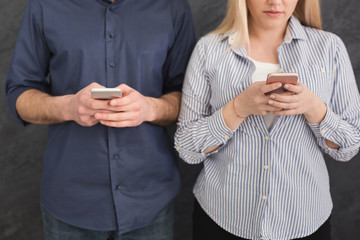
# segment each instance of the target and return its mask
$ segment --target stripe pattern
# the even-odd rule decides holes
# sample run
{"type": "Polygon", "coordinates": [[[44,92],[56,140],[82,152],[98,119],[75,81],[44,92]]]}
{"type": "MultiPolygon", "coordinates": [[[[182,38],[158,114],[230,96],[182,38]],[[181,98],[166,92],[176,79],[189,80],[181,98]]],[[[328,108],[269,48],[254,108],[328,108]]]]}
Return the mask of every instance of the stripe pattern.
{"type": "Polygon", "coordinates": [[[243,48],[237,49],[230,47],[229,38],[217,35],[209,35],[200,39],[194,51],[188,67],[183,88],[183,97],[178,126],[175,136],[175,146],[183,160],[191,164],[203,163],[204,167],[199,175],[193,191],[201,206],[217,224],[234,235],[249,239],[291,239],[304,237],[311,234],[326,221],[332,211],[332,203],[329,186],[329,178],[322,152],[327,153],[336,160],[347,161],[357,154],[360,144],[360,98],[351,64],[345,46],[338,37],[330,33],[302,26],[295,17],[291,17],[287,31],[288,38],[278,49],[280,66],[284,72],[297,72],[301,81],[327,104],[328,110],[325,118],[320,125],[308,124],[303,115],[279,117],[273,128],[269,132],[262,116],[249,116],[234,132],[227,128],[221,113],[222,107],[251,84],[255,67],[243,48]],[[326,146],[325,139],[331,140],[340,146],[339,150],[331,149],[326,146]],[[221,146],[218,150],[209,154],[203,153],[207,148],[217,145],[221,146]]]}

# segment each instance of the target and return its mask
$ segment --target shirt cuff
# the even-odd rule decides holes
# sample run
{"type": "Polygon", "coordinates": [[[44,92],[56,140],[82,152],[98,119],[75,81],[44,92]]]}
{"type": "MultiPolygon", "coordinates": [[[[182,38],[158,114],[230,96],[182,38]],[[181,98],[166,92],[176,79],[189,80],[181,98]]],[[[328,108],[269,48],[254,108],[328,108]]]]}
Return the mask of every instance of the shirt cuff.
{"type": "Polygon", "coordinates": [[[16,102],[18,98],[21,94],[27,90],[33,89],[35,88],[27,87],[22,87],[15,90],[7,95],[7,100],[10,112],[15,118],[20,125],[25,126],[29,125],[29,123],[25,121],[22,120],[18,113],[16,109],[16,102]]]}
{"type": "Polygon", "coordinates": [[[213,114],[211,118],[209,118],[208,124],[208,128],[210,133],[219,144],[222,145],[226,143],[230,138],[232,138],[234,131],[228,128],[224,120],[222,113],[222,108],[213,114]]]}
{"type": "Polygon", "coordinates": [[[340,118],[340,117],[333,112],[327,107],[327,112],[323,121],[319,124],[312,124],[308,123],[308,124],[317,138],[324,138],[330,140],[331,140],[331,136],[337,129],[339,124],[340,118]]]}

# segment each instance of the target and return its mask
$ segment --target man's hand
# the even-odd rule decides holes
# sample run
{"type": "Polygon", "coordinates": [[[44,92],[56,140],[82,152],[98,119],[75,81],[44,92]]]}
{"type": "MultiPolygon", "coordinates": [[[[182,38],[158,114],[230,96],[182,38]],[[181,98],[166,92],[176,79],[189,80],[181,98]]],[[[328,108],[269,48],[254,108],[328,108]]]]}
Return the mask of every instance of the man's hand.
{"type": "Polygon", "coordinates": [[[107,111],[111,111],[110,100],[96,100],[92,98],[90,92],[91,88],[104,88],[97,83],[92,83],[84,88],[74,95],[73,94],[70,106],[69,119],[74,121],[78,123],[79,125],[84,126],[92,126],[98,123],[100,121],[94,117],[95,113],[102,111],[106,112],[107,111]]]}
{"type": "Polygon", "coordinates": [[[137,126],[146,121],[153,121],[153,116],[151,111],[151,104],[149,98],[144,96],[137,91],[128,86],[124,84],[122,84],[117,87],[121,89],[124,97],[114,99],[109,101],[109,107],[105,109],[113,112],[96,112],[94,120],[96,121],[100,121],[101,124],[112,127],[132,127],[137,126]]]}
{"type": "Polygon", "coordinates": [[[26,122],[38,124],[56,124],[68,121],[74,121],[83,126],[92,126],[99,122],[94,116],[96,112],[104,112],[111,111],[110,100],[106,101],[95,100],[91,98],[90,89],[96,87],[104,87],[96,83],[92,83],[75,94],[72,94],[60,96],[53,96],[35,89],[31,89],[23,92],[18,98],[16,102],[16,108],[19,115],[26,122]]]}
{"type": "Polygon", "coordinates": [[[106,126],[115,127],[132,127],[137,126],[146,121],[162,126],[166,126],[176,122],[179,112],[181,97],[181,92],[172,92],[164,95],[158,98],[146,97],[141,94],[137,91],[124,84],[117,87],[123,91],[123,97],[110,100],[96,100],[91,97],[90,89],[104,87],[96,83],[92,83],[75,94],[60,96],[53,96],[35,89],[28,90],[21,94],[18,99],[16,105],[17,110],[21,118],[25,121],[37,124],[55,124],[70,121],[74,121],[82,126],[92,126],[100,122],[106,126]]]}

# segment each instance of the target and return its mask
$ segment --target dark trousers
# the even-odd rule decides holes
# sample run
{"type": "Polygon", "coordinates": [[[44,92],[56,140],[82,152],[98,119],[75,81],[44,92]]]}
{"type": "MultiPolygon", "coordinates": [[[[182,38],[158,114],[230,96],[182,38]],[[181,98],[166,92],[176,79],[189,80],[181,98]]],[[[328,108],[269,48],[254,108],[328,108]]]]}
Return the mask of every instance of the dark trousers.
{"type": "MultiPolygon", "coordinates": [[[[204,211],[199,204],[195,199],[194,209],[193,214],[193,240],[243,240],[243,238],[238,237],[228,232],[216,224],[204,211]]],[[[305,240],[331,240],[330,232],[331,228],[330,223],[330,217],[318,230],[311,235],[300,239],[305,240]]]]}

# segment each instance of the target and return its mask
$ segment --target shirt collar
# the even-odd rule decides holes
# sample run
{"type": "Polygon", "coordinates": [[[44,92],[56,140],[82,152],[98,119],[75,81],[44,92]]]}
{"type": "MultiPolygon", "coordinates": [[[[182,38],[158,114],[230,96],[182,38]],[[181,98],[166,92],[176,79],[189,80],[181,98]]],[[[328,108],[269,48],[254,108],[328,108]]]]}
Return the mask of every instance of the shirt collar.
{"type": "Polygon", "coordinates": [[[290,42],[295,39],[302,40],[306,40],[306,34],[304,28],[304,27],[300,22],[295,16],[291,16],[288,25],[284,39],[285,44],[286,43],[290,43],[290,42]]]}
{"type": "MultiPolygon", "coordinates": [[[[286,43],[290,43],[292,40],[297,39],[302,40],[306,40],[306,34],[302,24],[300,22],[295,16],[291,16],[287,27],[284,39],[285,44],[286,43]]],[[[228,39],[228,43],[232,46],[237,36],[237,31],[232,31],[230,32],[225,32],[223,36],[223,40],[228,39]]]]}

